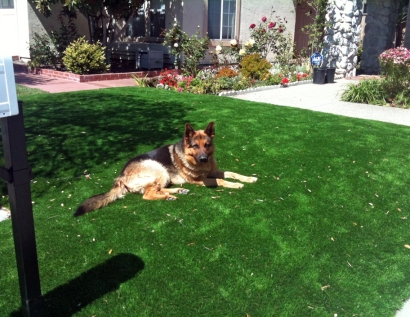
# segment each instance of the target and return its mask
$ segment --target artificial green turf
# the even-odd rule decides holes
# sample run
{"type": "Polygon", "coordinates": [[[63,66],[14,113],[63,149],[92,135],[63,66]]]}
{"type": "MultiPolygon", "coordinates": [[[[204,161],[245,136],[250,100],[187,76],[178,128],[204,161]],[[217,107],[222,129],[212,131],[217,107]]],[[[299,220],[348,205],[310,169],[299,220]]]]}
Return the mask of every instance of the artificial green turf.
{"type": "MultiPolygon", "coordinates": [[[[213,96],[203,96],[136,87],[23,97],[29,159],[34,172],[32,191],[41,281],[48,316],[334,316],[393,316],[410,294],[408,262],[410,251],[403,246],[410,243],[408,190],[410,169],[407,145],[410,128],[400,126],[213,96]],[[191,191],[176,201],[144,201],[141,196],[132,194],[102,209],[75,219],[72,214],[81,202],[92,195],[108,191],[126,161],[133,156],[180,139],[187,120],[196,128],[204,128],[209,121],[215,121],[218,164],[220,168],[248,175],[257,174],[258,183],[247,184],[240,190],[183,185],[191,191]]],[[[0,268],[0,310],[6,315],[18,316],[20,300],[10,220],[0,223],[0,268]]]]}

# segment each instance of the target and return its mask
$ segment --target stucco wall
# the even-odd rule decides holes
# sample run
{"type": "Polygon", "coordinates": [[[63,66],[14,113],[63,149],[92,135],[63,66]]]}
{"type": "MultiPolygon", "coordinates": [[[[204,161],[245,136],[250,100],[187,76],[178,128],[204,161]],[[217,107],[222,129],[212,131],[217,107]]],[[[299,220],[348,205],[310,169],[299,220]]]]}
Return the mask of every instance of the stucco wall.
{"type": "Polygon", "coordinates": [[[245,42],[250,38],[250,33],[249,26],[253,23],[258,24],[263,16],[266,16],[269,20],[270,16],[274,22],[276,16],[287,20],[286,29],[287,27],[286,34],[291,34],[293,38],[293,35],[295,31],[295,19],[296,17],[294,4],[292,0],[278,0],[274,1],[268,0],[261,0],[257,1],[249,0],[242,0],[241,3],[240,30],[240,42],[245,42]],[[271,15],[272,10],[276,11],[271,15]]]}
{"type": "Polygon", "coordinates": [[[190,36],[196,33],[199,25],[200,28],[201,36],[205,36],[207,32],[207,13],[206,15],[207,9],[206,2],[203,0],[190,0],[188,1],[184,1],[182,9],[183,13],[183,28],[186,33],[190,36]]]}
{"type": "MultiPolygon", "coordinates": [[[[62,4],[58,3],[52,7],[52,15],[48,18],[38,12],[35,8],[35,4],[30,2],[27,6],[28,8],[29,39],[29,43],[31,43],[33,38],[33,33],[43,34],[47,34],[49,35],[52,28],[58,32],[61,26],[58,16],[62,8],[62,4]]],[[[79,34],[86,36],[89,40],[88,22],[84,15],[78,12],[75,22],[79,34]]],[[[66,24],[67,22],[66,17],[64,20],[66,24]]]]}

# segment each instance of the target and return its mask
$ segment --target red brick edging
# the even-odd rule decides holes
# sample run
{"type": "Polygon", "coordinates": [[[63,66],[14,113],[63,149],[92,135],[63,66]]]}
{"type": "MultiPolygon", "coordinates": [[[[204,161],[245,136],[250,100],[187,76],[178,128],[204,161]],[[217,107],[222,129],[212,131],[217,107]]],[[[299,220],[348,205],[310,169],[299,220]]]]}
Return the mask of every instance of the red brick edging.
{"type": "Polygon", "coordinates": [[[159,76],[161,72],[160,70],[150,71],[141,71],[129,73],[107,73],[101,74],[81,75],[49,69],[37,69],[35,73],[40,75],[44,75],[49,77],[69,80],[82,83],[82,82],[101,81],[111,80],[124,79],[132,78],[132,74],[133,75],[140,78],[145,76],[152,77],[159,76]]]}
{"type": "MultiPolygon", "coordinates": [[[[160,75],[163,70],[139,71],[134,72],[116,73],[107,73],[99,74],[83,75],[73,74],[73,73],[54,70],[53,69],[39,68],[32,71],[28,69],[27,65],[15,64],[14,65],[15,72],[29,72],[34,74],[47,76],[52,78],[63,79],[69,80],[82,83],[85,82],[98,81],[102,81],[132,78],[133,75],[138,78],[151,77],[155,77],[160,75]]],[[[171,70],[172,73],[180,74],[182,72],[179,70],[171,70]]]]}

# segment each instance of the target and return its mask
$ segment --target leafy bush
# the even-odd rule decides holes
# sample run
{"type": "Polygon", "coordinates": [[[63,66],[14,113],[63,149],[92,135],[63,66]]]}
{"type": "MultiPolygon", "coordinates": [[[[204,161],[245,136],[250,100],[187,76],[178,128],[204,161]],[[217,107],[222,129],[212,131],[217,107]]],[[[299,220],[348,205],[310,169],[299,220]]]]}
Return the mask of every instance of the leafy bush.
{"type": "Polygon", "coordinates": [[[223,67],[223,68],[219,70],[217,74],[215,76],[216,79],[223,77],[228,77],[230,78],[238,76],[238,72],[237,72],[231,68],[227,67],[223,67]]]}
{"type": "Polygon", "coordinates": [[[263,79],[267,75],[270,68],[271,68],[271,64],[268,62],[257,53],[253,53],[244,57],[240,65],[243,76],[258,80],[259,79],[263,79]]]}
{"type": "Polygon", "coordinates": [[[359,103],[365,103],[369,104],[382,105],[386,104],[386,101],[381,84],[381,80],[375,79],[369,79],[367,80],[363,80],[357,84],[349,84],[347,90],[343,92],[341,99],[344,101],[359,103]]]}
{"type": "Polygon", "coordinates": [[[30,57],[31,60],[29,64],[30,68],[36,68],[42,66],[50,66],[55,64],[57,57],[58,53],[54,48],[53,44],[50,38],[47,34],[43,34],[33,33],[33,40],[29,47],[30,57]]]}
{"type": "MultiPolygon", "coordinates": [[[[252,23],[249,27],[251,35],[249,40],[244,44],[245,48],[246,54],[255,53],[259,53],[264,59],[270,53],[274,53],[277,57],[284,53],[284,49],[287,45],[286,37],[283,35],[286,29],[286,25],[287,21],[278,16],[268,18],[265,16],[263,16],[258,24],[252,23]]],[[[271,11],[271,16],[273,15],[275,11],[271,11]]]]}
{"type": "Polygon", "coordinates": [[[410,108],[410,91],[408,90],[406,90],[402,92],[398,93],[392,102],[392,106],[394,107],[398,107],[408,109],[410,108]]]}
{"type": "Polygon", "coordinates": [[[399,48],[390,49],[384,52],[380,56],[380,64],[383,76],[385,76],[382,81],[382,87],[386,94],[391,98],[393,98],[400,93],[409,90],[410,80],[410,52],[407,48],[401,47],[397,47],[399,48]]]}
{"type": "Polygon", "coordinates": [[[177,65],[180,66],[184,74],[190,76],[195,76],[198,71],[198,66],[201,60],[203,60],[207,52],[210,40],[208,36],[201,38],[200,35],[199,28],[196,33],[190,37],[182,30],[179,24],[175,22],[173,27],[165,34],[165,38],[164,45],[169,44],[171,48],[171,53],[175,56],[177,65]],[[180,56],[182,52],[183,58],[182,63],[180,60],[180,56]]]}
{"type": "Polygon", "coordinates": [[[219,92],[220,88],[219,84],[213,77],[209,77],[202,79],[198,77],[195,77],[191,82],[191,92],[199,94],[216,94],[219,92]]]}
{"type": "Polygon", "coordinates": [[[76,11],[72,8],[70,10],[67,6],[63,6],[62,10],[58,16],[58,19],[61,25],[59,31],[54,31],[56,30],[51,29],[51,39],[57,52],[58,62],[61,62],[62,57],[64,52],[69,45],[74,41],[80,37],[75,22],[75,20],[77,17],[76,11]],[[66,25],[62,17],[68,17],[68,22],[66,25]]]}
{"type": "Polygon", "coordinates": [[[86,41],[85,37],[81,37],[70,44],[64,52],[63,62],[67,69],[68,70],[76,74],[84,74],[101,73],[106,71],[109,69],[109,65],[106,64],[104,53],[104,49],[98,41],[97,44],[91,44],[86,41]]]}
{"type": "Polygon", "coordinates": [[[160,73],[159,78],[159,83],[157,87],[158,88],[164,88],[166,89],[174,87],[174,88],[178,87],[178,82],[177,75],[173,72],[172,71],[165,68],[163,72],[160,73]]]}
{"type": "Polygon", "coordinates": [[[246,52],[245,50],[240,47],[242,46],[238,44],[236,40],[234,40],[234,39],[230,41],[230,46],[217,45],[215,49],[215,52],[210,52],[213,57],[213,61],[218,65],[220,64],[225,65],[236,63],[239,63],[242,59],[246,52]]]}

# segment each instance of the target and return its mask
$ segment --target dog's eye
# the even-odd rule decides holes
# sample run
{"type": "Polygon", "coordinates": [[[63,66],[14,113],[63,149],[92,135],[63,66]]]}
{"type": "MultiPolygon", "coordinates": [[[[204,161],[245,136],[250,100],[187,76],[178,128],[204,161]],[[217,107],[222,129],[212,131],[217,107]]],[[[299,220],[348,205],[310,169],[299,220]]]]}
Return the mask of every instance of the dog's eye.
{"type": "Polygon", "coordinates": [[[205,148],[207,148],[211,147],[212,144],[210,143],[206,143],[205,146],[205,148]]]}
{"type": "Polygon", "coordinates": [[[200,147],[196,144],[191,144],[191,147],[196,149],[200,147]]]}

